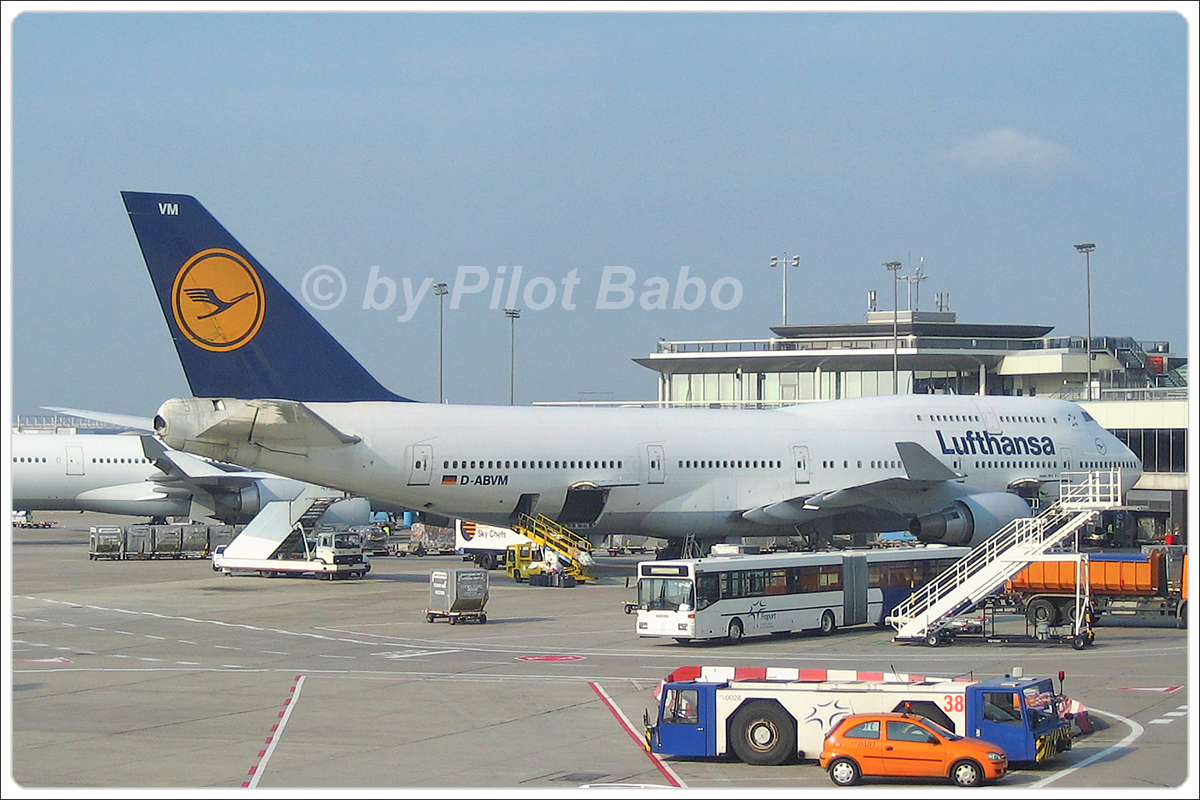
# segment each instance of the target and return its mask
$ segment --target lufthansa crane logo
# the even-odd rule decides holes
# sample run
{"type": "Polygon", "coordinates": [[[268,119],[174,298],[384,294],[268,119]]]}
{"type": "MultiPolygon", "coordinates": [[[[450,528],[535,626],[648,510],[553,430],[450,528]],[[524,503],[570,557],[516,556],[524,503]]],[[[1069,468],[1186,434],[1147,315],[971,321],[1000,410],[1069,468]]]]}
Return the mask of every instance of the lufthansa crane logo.
{"type": "Polygon", "coordinates": [[[256,272],[244,257],[225,249],[215,248],[196,253],[180,269],[173,284],[171,300],[174,318],[183,335],[196,346],[215,352],[226,352],[238,349],[254,338],[262,324],[264,313],[264,289],[256,272]]]}

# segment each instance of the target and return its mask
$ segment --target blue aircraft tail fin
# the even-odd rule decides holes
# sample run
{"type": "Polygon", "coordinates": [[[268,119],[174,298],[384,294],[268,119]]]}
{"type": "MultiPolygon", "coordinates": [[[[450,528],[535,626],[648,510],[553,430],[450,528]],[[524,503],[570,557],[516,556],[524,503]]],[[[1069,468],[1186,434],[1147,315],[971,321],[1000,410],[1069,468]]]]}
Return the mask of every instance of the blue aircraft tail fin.
{"type": "Polygon", "coordinates": [[[185,195],[121,192],[193,396],[200,397],[266,398],[313,402],[409,400],[387,391],[311,315],[195,198],[185,195]]]}

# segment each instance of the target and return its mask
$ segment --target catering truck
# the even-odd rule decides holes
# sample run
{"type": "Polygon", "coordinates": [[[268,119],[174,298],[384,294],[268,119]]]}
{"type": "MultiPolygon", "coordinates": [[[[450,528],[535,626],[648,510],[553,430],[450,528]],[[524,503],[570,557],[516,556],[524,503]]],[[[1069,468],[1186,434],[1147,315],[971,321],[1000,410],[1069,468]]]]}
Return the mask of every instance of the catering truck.
{"type": "Polygon", "coordinates": [[[927,717],[955,733],[1000,745],[1012,762],[1042,762],[1070,748],[1073,735],[1068,700],[1054,691],[1052,678],[1027,678],[1017,674],[983,680],[939,678],[900,674],[811,669],[710,667],[681,667],[668,676],[655,694],[660,703],[653,721],[648,710],[644,716],[647,749],[655,753],[694,757],[718,757],[731,752],[744,762],[756,765],[777,765],[794,758],[811,760],[819,757],[825,736],[837,720],[849,714],[906,711],[927,717]]]}
{"type": "Polygon", "coordinates": [[[529,544],[530,540],[525,536],[509,528],[486,525],[459,519],[455,523],[455,539],[456,549],[463,554],[465,560],[472,560],[478,567],[488,570],[504,566],[509,545],[529,544]]]}
{"type": "MultiPolygon", "coordinates": [[[[1088,558],[1088,591],[1094,615],[1133,616],[1174,619],[1178,627],[1186,627],[1187,601],[1187,555],[1183,546],[1146,546],[1141,553],[1089,553],[1088,558]]],[[[1040,561],[1032,563],[1006,584],[1000,605],[1008,605],[1024,613],[1030,625],[1073,625],[1076,606],[1076,566],[1073,562],[1040,561]]]]}

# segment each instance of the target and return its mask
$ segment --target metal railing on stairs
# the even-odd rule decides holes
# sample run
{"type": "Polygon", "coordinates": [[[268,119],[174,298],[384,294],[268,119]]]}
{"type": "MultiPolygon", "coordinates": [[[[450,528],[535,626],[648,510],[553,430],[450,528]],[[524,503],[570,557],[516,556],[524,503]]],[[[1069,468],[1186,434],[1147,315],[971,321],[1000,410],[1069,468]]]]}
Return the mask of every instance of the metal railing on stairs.
{"type": "Polygon", "coordinates": [[[544,515],[533,515],[521,514],[513,525],[513,529],[537,544],[554,552],[566,562],[562,574],[573,576],[578,581],[594,580],[587,569],[595,564],[591,554],[592,547],[590,541],[544,515]]]}
{"type": "Polygon", "coordinates": [[[1120,471],[1108,471],[1063,473],[1059,500],[1036,517],[1015,519],[935,579],[919,589],[898,605],[886,621],[897,630],[896,641],[921,640],[935,635],[949,617],[967,611],[991,595],[1026,565],[1062,543],[1097,517],[1102,510],[1120,505],[1120,471]]]}

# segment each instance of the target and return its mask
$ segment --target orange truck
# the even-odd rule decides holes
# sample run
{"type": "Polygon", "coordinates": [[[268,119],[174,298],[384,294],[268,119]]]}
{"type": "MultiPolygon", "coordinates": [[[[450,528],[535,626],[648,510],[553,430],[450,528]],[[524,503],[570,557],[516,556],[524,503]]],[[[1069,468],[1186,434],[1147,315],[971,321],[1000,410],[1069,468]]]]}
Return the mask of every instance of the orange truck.
{"type": "MultiPolygon", "coordinates": [[[[1089,590],[1094,614],[1101,615],[1173,618],[1179,627],[1186,627],[1187,601],[1187,554],[1182,546],[1145,547],[1142,553],[1091,553],[1088,558],[1089,590]]],[[[1006,599],[1022,609],[1031,625],[1044,624],[1052,626],[1074,623],[1076,588],[1076,563],[1067,561],[1041,561],[1032,563],[1005,585],[1006,599]]]]}

